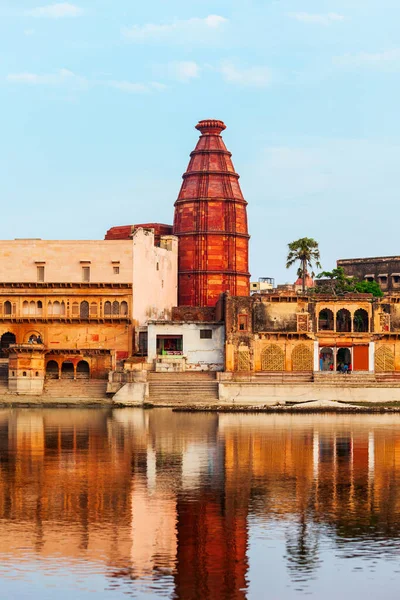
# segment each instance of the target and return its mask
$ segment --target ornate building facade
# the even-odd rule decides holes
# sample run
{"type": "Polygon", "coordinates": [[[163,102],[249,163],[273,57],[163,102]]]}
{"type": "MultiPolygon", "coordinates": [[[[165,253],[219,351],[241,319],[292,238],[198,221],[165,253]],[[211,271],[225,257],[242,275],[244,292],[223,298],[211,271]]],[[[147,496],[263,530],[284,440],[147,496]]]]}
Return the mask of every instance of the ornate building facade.
{"type": "Polygon", "coordinates": [[[298,295],[293,292],[270,292],[245,298],[225,296],[225,321],[226,333],[225,356],[225,370],[231,372],[276,373],[294,372],[311,380],[314,372],[336,372],[346,366],[351,372],[375,373],[383,377],[400,371],[400,298],[395,295],[378,299],[369,294],[347,294],[343,296],[332,296],[317,294],[306,296],[298,295]]]}
{"type": "Polygon", "coordinates": [[[105,378],[110,370],[133,353],[137,344],[138,333],[150,317],[158,319],[168,318],[177,298],[177,240],[171,235],[161,236],[157,247],[153,230],[140,228],[135,230],[129,240],[80,241],[10,240],[0,242],[0,347],[3,364],[9,356],[9,387],[11,391],[23,393],[41,393],[44,377],[72,379],[81,378],[105,378]]]}

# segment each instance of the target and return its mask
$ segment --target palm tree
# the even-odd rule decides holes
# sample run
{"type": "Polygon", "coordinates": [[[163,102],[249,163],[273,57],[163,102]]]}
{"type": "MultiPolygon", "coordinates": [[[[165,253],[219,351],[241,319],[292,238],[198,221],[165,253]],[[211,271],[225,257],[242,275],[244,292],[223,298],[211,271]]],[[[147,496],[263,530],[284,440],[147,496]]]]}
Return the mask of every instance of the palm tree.
{"type": "MultiPolygon", "coordinates": [[[[288,244],[289,251],[287,257],[286,268],[290,268],[292,266],[298,261],[300,261],[300,266],[298,270],[298,274],[302,279],[302,290],[305,294],[305,285],[307,273],[307,267],[313,268],[314,264],[317,268],[321,269],[320,258],[320,254],[318,244],[319,243],[312,238],[301,238],[288,244]]],[[[310,276],[314,277],[314,272],[312,272],[310,276]]]]}

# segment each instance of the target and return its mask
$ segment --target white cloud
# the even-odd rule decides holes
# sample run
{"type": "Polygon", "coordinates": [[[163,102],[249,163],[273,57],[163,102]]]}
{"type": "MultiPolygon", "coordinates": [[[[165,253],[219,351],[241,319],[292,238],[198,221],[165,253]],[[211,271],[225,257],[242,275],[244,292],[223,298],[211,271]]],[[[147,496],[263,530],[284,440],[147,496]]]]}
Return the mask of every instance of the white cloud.
{"type": "Polygon", "coordinates": [[[168,64],[167,70],[169,76],[180,81],[188,81],[199,77],[201,69],[197,63],[193,61],[181,61],[179,62],[173,62],[168,64]]]}
{"type": "Polygon", "coordinates": [[[236,84],[245,86],[264,87],[271,83],[271,72],[269,68],[262,66],[254,66],[246,68],[239,68],[230,62],[223,62],[218,70],[222,73],[223,79],[228,83],[236,84]]]}
{"type": "Polygon", "coordinates": [[[393,49],[375,53],[362,52],[355,54],[349,54],[338,56],[333,59],[334,64],[346,67],[364,67],[362,66],[381,68],[394,68],[396,69],[400,67],[400,49],[393,49]]]}
{"type": "Polygon", "coordinates": [[[345,16],[335,13],[319,14],[315,14],[303,12],[297,12],[295,13],[288,13],[289,17],[298,21],[311,24],[329,25],[335,22],[345,21],[345,16]]]}
{"type": "Polygon", "coordinates": [[[184,40],[193,40],[193,38],[219,28],[227,22],[227,19],[218,15],[210,15],[204,18],[193,18],[185,20],[176,20],[170,23],[160,24],[149,23],[141,26],[137,25],[127,28],[122,28],[122,35],[127,39],[134,42],[144,42],[154,40],[160,40],[170,39],[176,42],[184,40]]]}
{"type": "Polygon", "coordinates": [[[77,17],[83,15],[84,12],[83,9],[75,5],[68,3],[58,3],[55,4],[39,7],[34,8],[25,12],[25,14],[28,16],[50,18],[54,18],[77,17]]]}
{"type": "Polygon", "coordinates": [[[156,82],[145,83],[113,80],[90,80],[85,77],[77,75],[68,69],[61,69],[52,74],[40,74],[25,72],[24,73],[10,74],[6,77],[8,82],[14,84],[57,86],[67,86],[77,89],[87,89],[99,86],[113,88],[126,93],[137,94],[146,93],[153,90],[162,91],[167,87],[164,84],[156,82]]]}
{"type": "Polygon", "coordinates": [[[78,83],[82,84],[87,83],[87,79],[76,75],[71,71],[67,69],[61,69],[53,74],[39,74],[26,72],[14,74],[8,74],[7,79],[10,83],[38,85],[62,85],[68,83],[78,83]]]}

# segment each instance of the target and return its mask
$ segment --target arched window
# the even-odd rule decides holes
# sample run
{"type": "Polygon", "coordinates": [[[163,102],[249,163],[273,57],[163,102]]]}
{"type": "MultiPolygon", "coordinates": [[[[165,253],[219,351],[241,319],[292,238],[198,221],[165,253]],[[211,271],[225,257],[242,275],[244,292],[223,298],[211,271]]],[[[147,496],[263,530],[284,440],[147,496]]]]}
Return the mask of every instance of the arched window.
{"type": "Polygon", "coordinates": [[[72,316],[76,316],[75,317],[79,316],[79,306],[78,302],[73,302],[72,305],[72,316]]]}
{"type": "Polygon", "coordinates": [[[128,314],[128,303],[125,301],[124,300],[121,304],[120,311],[122,316],[127,316],[128,314]]]}
{"type": "Polygon", "coordinates": [[[341,309],[337,312],[336,317],[336,328],[337,332],[351,332],[351,316],[350,312],[346,309],[341,309]]]}
{"type": "Polygon", "coordinates": [[[48,302],[47,309],[47,315],[50,316],[53,314],[53,307],[51,302],[48,302]]]}
{"type": "Polygon", "coordinates": [[[297,344],[292,353],[292,371],[313,371],[313,353],[310,347],[304,344],[297,344]]]}
{"type": "Polygon", "coordinates": [[[22,311],[23,315],[29,315],[29,305],[28,301],[24,301],[22,307],[22,311]]]}
{"type": "Polygon", "coordinates": [[[261,369],[264,371],[285,371],[285,355],[283,349],[279,346],[275,344],[270,344],[262,351],[261,356],[261,369]]]}
{"type": "Polygon", "coordinates": [[[96,317],[98,313],[98,307],[97,303],[93,302],[90,305],[90,316],[92,317],[96,317]]]}
{"type": "Polygon", "coordinates": [[[65,316],[66,312],[65,306],[65,302],[63,300],[60,305],[60,314],[61,316],[65,316]]]}
{"type": "Polygon", "coordinates": [[[110,316],[111,314],[111,302],[107,301],[104,304],[104,316],[110,316]]]}
{"type": "Polygon", "coordinates": [[[80,317],[83,318],[88,318],[89,316],[89,303],[86,301],[82,301],[80,305],[80,317]]]}
{"type": "Polygon", "coordinates": [[[318,330],[321,331],[333,331],[334,329],[334,316],[332,310],[328,309],[324,309],[320,311],[318,321],[318,330]]]}
{"type": "Polygon", "coordinates": [[[52,314],[55,316],[59,316],[61,311],[60,303],[59,301],[55,301],[54,303],[53,301],[52,314]]]}
{"type": "Polygon", "coordinates": [[[354,313],[353,324],[353,328],[354,332],[369,332],[369,319],[367,311],[363,309],[359,309],[354,313]]]}
{"type": "Polygon", "coordinates": [[[29,310],[29,314],[31,315],[35,315],[36,313],[36,302],[34,301],[30,301],[29,310]]]}
{"type": "Polygon", "coordinates": [[[120,306],[118,301],[114,301],[112,305],[112,312],[113,316],[116,316],[120,314],[120,306]]]}
{"type": "Polygon", "coordinates": [[[4,304],[4,314],[9,316],[10,315],[12,314],[12,306],[10,301],[6,301],[4,304]]]}
{"type": "Polygon", "coordinates": [[[42,301],[38,301],[37,304],[37,313],[40,317],[43,313],[43,305],[42,301]]]}

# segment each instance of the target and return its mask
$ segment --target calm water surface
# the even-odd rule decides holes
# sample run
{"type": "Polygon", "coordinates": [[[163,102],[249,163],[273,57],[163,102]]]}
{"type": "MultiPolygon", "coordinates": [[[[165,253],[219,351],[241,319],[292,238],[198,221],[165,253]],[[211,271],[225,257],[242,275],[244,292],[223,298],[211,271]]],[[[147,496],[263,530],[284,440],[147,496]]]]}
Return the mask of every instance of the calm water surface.
{"type": "Polygon", "coordinates": [[[356,416],[324,415],[232,415],[172,413],[168,410],[36,410],[0,410],[0,598],[111,600],[120,598],[202,600],[287,599],[309,597],[327,600],[368,598],[395,599],[400,598],[400,415],[356,416]]]}

